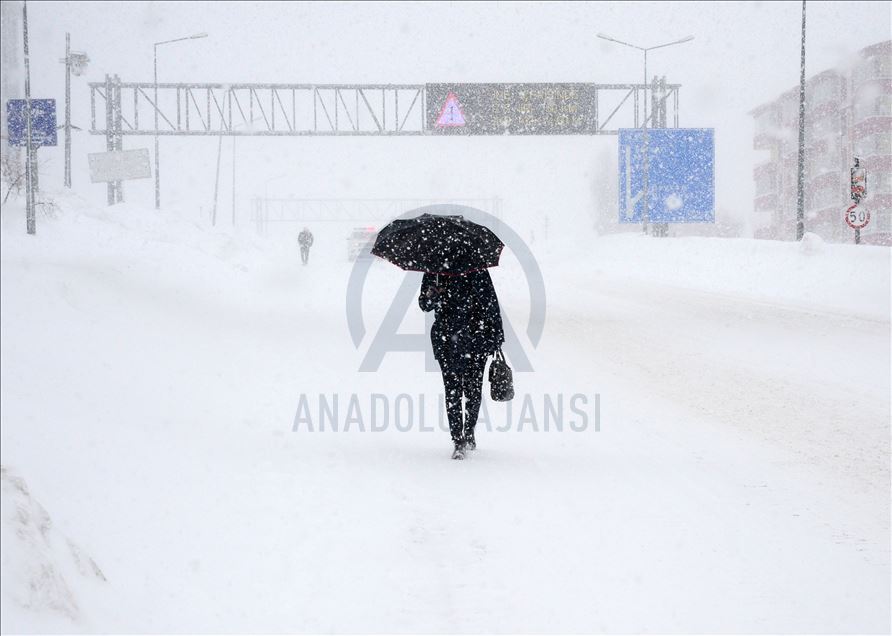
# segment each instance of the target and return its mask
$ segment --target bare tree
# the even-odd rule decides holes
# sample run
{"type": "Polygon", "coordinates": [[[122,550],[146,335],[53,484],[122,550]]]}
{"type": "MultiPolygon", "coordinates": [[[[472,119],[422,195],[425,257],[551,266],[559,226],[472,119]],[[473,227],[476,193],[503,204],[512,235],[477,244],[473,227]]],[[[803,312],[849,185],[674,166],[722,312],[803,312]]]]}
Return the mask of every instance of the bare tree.
{"type": "Polygon", "coordinates": [[[6,203],[11,193],[15,191],[16,197],[20,196],[25,184],[25,168],[21,160],[20,153],[12,152],[5,152],[0,155],[0,179],[6,191],[3,197],[3,203],[6,203]]]}

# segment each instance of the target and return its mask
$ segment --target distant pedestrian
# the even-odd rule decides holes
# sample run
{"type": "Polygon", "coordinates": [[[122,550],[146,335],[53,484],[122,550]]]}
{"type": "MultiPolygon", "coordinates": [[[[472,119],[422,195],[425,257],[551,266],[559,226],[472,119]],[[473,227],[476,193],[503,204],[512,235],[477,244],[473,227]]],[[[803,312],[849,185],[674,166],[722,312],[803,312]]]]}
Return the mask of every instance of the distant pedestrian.
{"type": "Polygon", "coordinates": [[[307,227],[304,227],[298,237],[298,241],[300,248],[302,262],[305,266],[308,262],[309,254],[309,250],[314,241],[314,237],[307,227]]]}

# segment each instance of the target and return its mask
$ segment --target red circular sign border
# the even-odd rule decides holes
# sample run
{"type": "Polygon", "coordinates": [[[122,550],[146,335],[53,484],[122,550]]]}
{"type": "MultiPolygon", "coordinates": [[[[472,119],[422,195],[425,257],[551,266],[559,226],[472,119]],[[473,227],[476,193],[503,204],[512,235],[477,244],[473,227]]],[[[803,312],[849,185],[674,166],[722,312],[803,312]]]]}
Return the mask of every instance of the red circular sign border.
{"type": "Polygon", "coordinates": [[[849,213],[859,205],[857,204],[852,204],[846,211],[844,217],[846,224],[853,229],[862,229],[868,225],[870,221],[870,210],[865,210],[866,216],[865,220],[863,225],[856,225],[852,224],[849,220],[849,213]]]}

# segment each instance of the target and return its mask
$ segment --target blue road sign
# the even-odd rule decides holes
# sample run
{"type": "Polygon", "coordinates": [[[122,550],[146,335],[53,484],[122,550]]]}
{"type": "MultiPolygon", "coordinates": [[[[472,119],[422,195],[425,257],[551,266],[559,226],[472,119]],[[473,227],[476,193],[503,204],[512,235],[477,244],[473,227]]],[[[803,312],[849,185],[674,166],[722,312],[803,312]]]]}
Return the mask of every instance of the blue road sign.
{"type": "MultiPolygon", "coordinates": [[[[55,99],[31,99],[31,138],[33,146],[57,146],[56,110],[55,99]]],[[[7,101],[7,119],[9,146],[25,146],[27,133],[26,100],[20,99],[12,99],[7,101]]]]}
{"type": "MultiPolygon", "coordinates": [[[[715,222],[714,205],[714,129],[657,128],[648,130],[648,219],[650,223],[711,223],[715,222]]],[[[644,155],[643,129],[619,129],[619,223],[641,223],[643,211],[644,155]]]]}

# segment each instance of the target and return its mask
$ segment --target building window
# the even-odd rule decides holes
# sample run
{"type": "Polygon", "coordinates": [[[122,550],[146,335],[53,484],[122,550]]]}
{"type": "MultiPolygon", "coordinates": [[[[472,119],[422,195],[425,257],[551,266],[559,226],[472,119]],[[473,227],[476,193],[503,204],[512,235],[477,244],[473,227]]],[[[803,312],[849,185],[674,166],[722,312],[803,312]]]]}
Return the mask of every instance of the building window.
{"type": "Polygon", "coordinates": [[[887,195],[892,194],[892,173],[885,171],[879,171],[872,173],[868,172],[867,180],[868,198],[871,194],[876,195],[887,195]]]}
{"type": "Polygon", "coordinates": [[[858,121],[871,117],[887,117],[892,116],[892,95],[888,94],[879,94],[875,91],[862,91],[854,102],[854,110],[855,120],[858,121]]]}
{"type": "Polygon", "coordinates": [[[763,112],[756,117],[755,124],[756,134],[760,135],[764,134],[772,136],[775,136],[777,127],[775,118],[775,114],[773,110],[770,109],[763,112]]]}
{"type": "MultiPolygon", "coordinates": [[[[886,209],[876,211],[875,216],[875,232],[884,233],[888,233],[892,232],[892,211],[886,209]]],[[[872,223],[874,223],[874,219],[870,219],[872,223]]]]}
{"type": "Polygon", "coordinates": [[[853,74],[856,83],[871,80],[892,78],[892,61],[888,55],[881,54],[864,61],[857,65],[853,74]]]}
{"type": "Polygon", "coordinates": [[[816,119],[811,119],[808,131],[811,137],[811,141],[817,141],[838,134],[839,129],[838,120],[838,115],[835,113],[831,113],[816,119]]]}
{"type": "Polygon", "coordinates": [[[809,209],[817,210],[842,204],[843,201],[839,186],[834,184],[828,184],[820,188],[813,192],[810,202],[809,209]]]}
{"type": "Polygon", "coordinates": [[[812,106],[819,105],[827,101],[838,99],[838,83],[832,79],[825,79],[811,87],[809,87],[808,94],[809,101],[812,106]]]}
{"type": "Polygon", "coordinates": [[[815,149],[814,147],[807,151],[807,160],[806,165],[809,179],[811,179],[829,172],[838,172],[841,168],[842,163],[840,159],[839,148],[839,142],[834,138],[830,138],[821,146],[815,149]]]}
{"type": "Polygon", "coordinates": [[[757,197],[760,197],[775,192],[775,176],[773,172],[766,172],[755,178],[755,193],[757,197]]]}
{"type": "Polygon", "coordinates": [[[784,126],[798,128],[798,101],[791,99],[785,99],[782,108],[783,124],[784,126]]]}
{"type": "Polygon", "coordinates": [[[855,140],[855,156],[864,157],[879,155],[887,155],[892,153],[892,141],[889,134],[885,133],[874,133],[855,140]]]}

